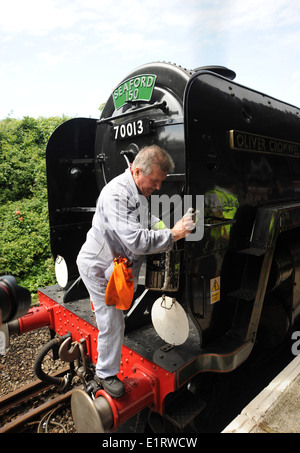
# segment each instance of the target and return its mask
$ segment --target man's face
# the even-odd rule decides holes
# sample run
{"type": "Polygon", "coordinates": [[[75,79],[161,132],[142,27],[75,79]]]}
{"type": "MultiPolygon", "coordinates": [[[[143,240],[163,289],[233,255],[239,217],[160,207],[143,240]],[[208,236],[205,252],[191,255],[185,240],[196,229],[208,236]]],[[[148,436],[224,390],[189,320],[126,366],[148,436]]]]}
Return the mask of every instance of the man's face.
{"type": "Polygon", "coordinates": [[[141,192],[145,197],[149,197],[155,190],[160,190],[162,182],[166,179],[167,173],[163,172],[158,166],[154,165],[150,174],[146,176],[138,167],[134,169],[133,176],[134,180],[141,192]]]}

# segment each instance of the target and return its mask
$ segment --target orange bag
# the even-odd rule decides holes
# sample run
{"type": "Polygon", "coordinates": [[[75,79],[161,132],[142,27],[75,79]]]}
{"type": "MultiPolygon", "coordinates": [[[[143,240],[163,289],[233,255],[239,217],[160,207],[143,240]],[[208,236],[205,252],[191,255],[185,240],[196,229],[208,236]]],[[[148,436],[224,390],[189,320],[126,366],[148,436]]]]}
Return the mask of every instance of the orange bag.
{"type": "Polygon", "coordinates": [[[134,293],[134,281],[132,273],[132,264],[125,258],[121,257],[114,259],[114,268],[109,280],[107,286],[105,294],[105,303],[110,306],[113,305],[118,309],[123,310],[128,310],[132,302],[134,293]]]}

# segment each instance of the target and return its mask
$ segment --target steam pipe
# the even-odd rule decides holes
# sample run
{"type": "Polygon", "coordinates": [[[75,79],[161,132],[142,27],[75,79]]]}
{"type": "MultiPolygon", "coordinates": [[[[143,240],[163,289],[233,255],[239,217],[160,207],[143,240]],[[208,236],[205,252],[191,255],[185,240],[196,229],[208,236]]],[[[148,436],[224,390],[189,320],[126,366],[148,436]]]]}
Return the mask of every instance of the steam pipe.
{"type": "Polygon", "coordinates": [[[42,381],[52,385],[64,386],[67,384],[67,380],[65,376],[63,377],[59,377],[51,376],[45,373],[42,369],[42,364],[43,360],[49,351],[54,348],[59,346],[64,340],[70,336],[70,334],[68,334],[63,337],[59,338],[54,338],[45,345],[43,347],[36,358],[34,366],[34,371],[37,377],[42,381]]]}

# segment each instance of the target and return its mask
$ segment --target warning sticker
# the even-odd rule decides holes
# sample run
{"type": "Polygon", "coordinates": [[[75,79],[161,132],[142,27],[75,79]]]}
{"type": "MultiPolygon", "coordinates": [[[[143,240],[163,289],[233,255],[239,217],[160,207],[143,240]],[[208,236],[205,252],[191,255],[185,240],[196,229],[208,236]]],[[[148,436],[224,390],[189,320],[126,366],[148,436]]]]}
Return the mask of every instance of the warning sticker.
{"type": "Polygon", "coordinates": [[[210,279],[210,296],[211,304],[220,301],[220,276],[216,277],[212,278],[214,279],[210,279]]]}

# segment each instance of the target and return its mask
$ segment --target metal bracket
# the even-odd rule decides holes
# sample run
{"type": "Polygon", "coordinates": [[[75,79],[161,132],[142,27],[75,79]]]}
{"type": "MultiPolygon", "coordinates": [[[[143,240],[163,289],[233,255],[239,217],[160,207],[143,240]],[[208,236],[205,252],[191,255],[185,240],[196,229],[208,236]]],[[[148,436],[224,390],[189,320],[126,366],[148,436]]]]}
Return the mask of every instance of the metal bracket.
{"type": "Polygon", "coordinates": [[[176,299],[174,298],[172,298],[171,306],[170,307],[166,306],[165,294],[162,295],[162,300],[160,306],[165,309],[168,310],[170,310],[176,301],[176,299]]]}
{"type": "Polygon", "coordinates": [[[59,356],[63,361],[68,362],[73,362],[81,357],[83,352],[82,350],[83,344],[83,342],[85,347],[85,340],[81,338],[80,342],[73,342],[71,346],[72,339],[73,338],[69,337],[62,343],[59,349],[59,356]]]}
{"type": "Polygon", "coordinates": [[[124,117],[128,116],[132,114],[136,114],[142,112],[143,112],[154,109],[161,109],[164,113],[168,114],[169,109],[165,100],[160,102],[156,102],[153,104],[140,108],[132,109],[134,110],[129,110],[120,114],[105,118],[100,118],[102,119],[97,120],[97,124],[103,124],[107,123],[109,124],[113,124],[113,121],[117,120],[124,117]]]}

